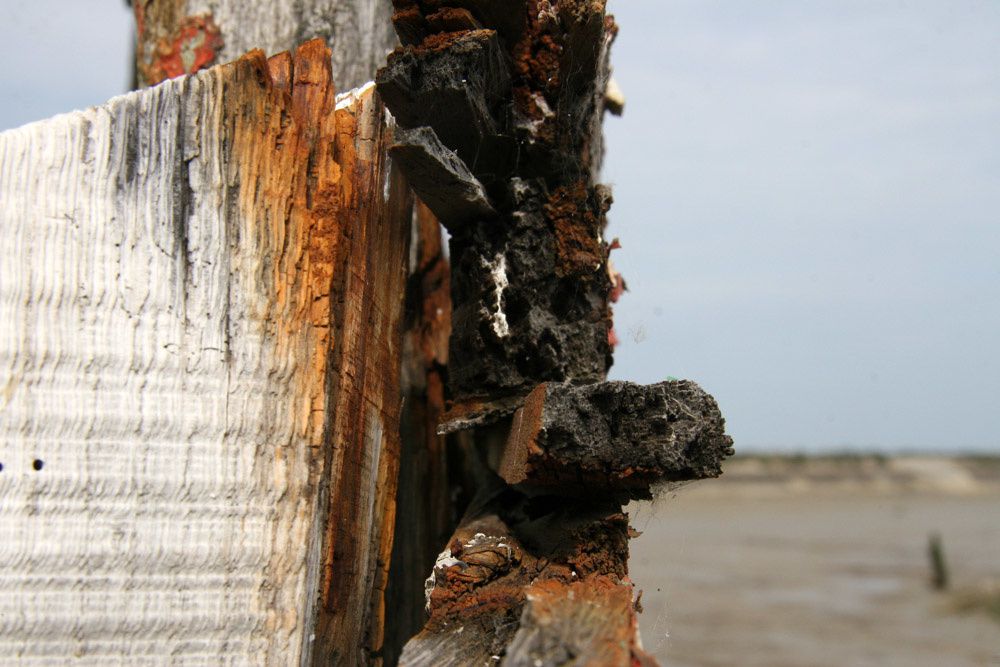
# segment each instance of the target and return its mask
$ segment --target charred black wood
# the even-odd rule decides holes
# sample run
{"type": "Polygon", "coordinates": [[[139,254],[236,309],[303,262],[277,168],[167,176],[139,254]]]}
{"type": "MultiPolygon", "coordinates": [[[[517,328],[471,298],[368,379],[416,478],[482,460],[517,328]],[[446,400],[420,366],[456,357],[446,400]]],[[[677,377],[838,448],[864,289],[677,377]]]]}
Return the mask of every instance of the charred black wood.
{"type": "Polygon", "coordinates": [[[453,327],[450,349],[451,389],[461,397],[499,397],[526,393],[541,380],[595,382],[603,379],[612,359],[608,336],[610,312],[607,306],[606,250],[599,237],[605,203],[595,191],[561,189],[550,193],[540,178],[532,181],[512,179],[510,198],[517,207],[500,220],[500,224],[478,224],[457,230],[451,238],[453,327]]]}
{"type": "Polygon", "coordinates": [[[599,382],[611,364],[608,247],[602,236],[611,195],[592,178],[600,159],[600,120],[606,86],[607,48],[617,30],[599,0],[568,0],[558,3],[533,3],[520,0],[429,0],[397,3],[396,23],[405,46],[396,50],[376,78],[380,93],[402,128],[432,127],[442,146],[429,148],[402,134],[402,163],[415,187],[449,227],[452,263],[453,333],[450,348],[449,388],[460,413],[467,413],[469,404],[488,407],[477,412],[489,415],[488,403],[525,395],[543,381],[599,382]],[[458,168],[444,149],[452,151],[465,164],[466,172],[458,168]],[[497,215],[483,214],[481,200],[488,201],[497,215]],[[474,182],[480,183],[486,196],[481,198],[474,182]]]}
{"type": "Polygon", "coordinates": [[[651,484],[716,476],[732,445],[715,401],[689,381],[648,386],[605,382],[614,344],[610,304],[625,287],[609,262],[609,244],[602,238],[612,194],[596,181],[603,150],[601,119],[605,110],[620,110],[622,96],[609,94],[608,48],[618,31],[602,0],[393,0],[401,43],[376,78],[379,92],[402,128],[394,154],[418,192],[450,229],[452,325],[448,356],[449,409],[442,418],[438,433],[467,429],[457,437],[476,461],[481,451],[489,465],[473,466],[478,496],[436,564],[427,587],[429,621],[404,649],[401,664],[561,664],[575,656],[589,656],[595,664],[651,664],[638,646],[631,584],[627,577],[627,542],[631,532],[620,504],[631,498],[649,497],[651,484]]]}
{"type": "Polygon", "coordinates": [[[397,129],[394,146],[389,150],[392,157],[400,162],[407,174],[410,185],[445,227],[453,231],[468,223],[495,218],[497,214],[490,202],[484,187],[469,170],[456,153],[442,144],[432,128],[424,126],[411,129],[397,129]]]}
{"type": "Polygon", "coordinates": [[[723,459],[733,454],[731,438],[725,434],[725,422],[715,400],[692,381],[677,380],[643,386],[628,382],[608,382],[579,386],[552,384],[538,386],[516,413],[499,466],[499,474],[508,482],[573,496],[611,495],[616,497],[649,498],[652,484],[719,477],[723,459]]]}
{"type": "Polygon", "coordinates": [[[510,98],[509,74],[494,30],[473,30],[461,32],[436,34],[426,38],[419,48],[406,47],[391,54],[385,67],[378,72],[377,81],[379,92],[401,126],[407,128],[430,126],[447,146],[459,154],[467,164],[474,166],[484,140],[499,135],[498,117],[502,115],[504,102],[510,98]]]}

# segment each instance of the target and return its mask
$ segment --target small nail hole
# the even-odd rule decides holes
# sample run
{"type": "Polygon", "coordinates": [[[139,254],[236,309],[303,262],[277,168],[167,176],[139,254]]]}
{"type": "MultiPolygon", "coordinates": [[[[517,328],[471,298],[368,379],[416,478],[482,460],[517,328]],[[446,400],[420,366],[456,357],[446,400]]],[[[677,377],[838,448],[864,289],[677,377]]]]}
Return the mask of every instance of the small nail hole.
{"type": "Polygon", "coordinates": [[[35,459],[32,464],[33,469],[36,471],[41,471],[44,466],[44,462],[40,459],[35,459]]]}

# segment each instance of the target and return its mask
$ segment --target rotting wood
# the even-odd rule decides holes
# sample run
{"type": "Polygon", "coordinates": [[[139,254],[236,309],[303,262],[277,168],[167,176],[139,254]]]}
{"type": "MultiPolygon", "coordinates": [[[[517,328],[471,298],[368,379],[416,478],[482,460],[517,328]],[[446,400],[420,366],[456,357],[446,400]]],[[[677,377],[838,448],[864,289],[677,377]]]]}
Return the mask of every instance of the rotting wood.
{"type": "Polygon", "coordinates": [[[470,468],[479,488],[472,505],[434,567],[427,585],[428,622],[400,656],[403,665],[524,664],[653,664],[639,646],[627,564],[628,521],[619,504],[631,497],[647,497],[654,482],[717,476],[732,444],[714,400],[689,381],[645,386],[605,382],[615,341],[610,306],[626,288],[623,278],[609,263],[610,245],[602,238],[611,192],[596,181],[603,150],[600,122],[604,111],[621,112],[624,98],[609,83],[608,47],[618,31],[602,0],[395,0],[394,25],[402,41],[376,79],[379,90],[400,125],[398,149],[402,166],[451,232],[453,321],[449,357],[450,404],[438,432],[460,432],[473,461],[477,450],[484,460],[470,468]]]}
{"type": "Polygon", "coordinates": [[[382,648],[385,619],[384,593],[387,583],[396,506],[396,487],[399,461],[401,348],[408,248],[412,202],[408,189],[388,160],[387,151],[394,130],[371,85],[346,94],[337,104],[335,146],[340,173],[340,188],[336,205],[338,228],[343,233],[342,254],[337,257],[344,281],[334,283],[332,297],[342,309],[330,369],[332,401],[328,407],[332,459],[325,482],[329,488],[325,520],[318,616],[316,622],[314,664],[355,664],[377,660],[382,648]]]}
{"type": "MultiPolygon", "coordinates": [[[[607,74],[607,47],[617,30],[601,2],[569,0],[559,3],[507,2],[502,13],[496,3],[398,0],[394,23],[407,45],[394,51],[376,81],[387,104],[403,128],[431,128],[442,144],[464,161],[467,169],[483,187],[497,216],[482,216],[477,199],[444,217],[462,222],[451,227],[453,323],[448,381],[457,415],[475,411],[487,420],[509,412],[509,397],[522,398],[539,383],[549,381],[593,382],[602,380],[611,362],[608,247],[601,237],[610,200],[609,190],[593,182],[600,160],[600,125],[607,74]],[[459,30],[437,18],[447,11],[470,13],[479,27],[459,30]]],[[[421,179],[420,169],[403,162],[415,182],[421,179]]]]}
{"type": "Polygon", "coordinates": [[[438,560],[425,587],[430,618],[422,631],[405,646],[400,665],[541,664],[631,665],[649,660],[638,644],[632,583],[627,578],[629,523],[615,501],[597,500],[565,504],[550,496],[524,494],[497,481],[482,491],[438,560]]]}
{"type": "Polygon", "coordinates": [[[390,152],[393,158],[399,160],[406,172],[411,186],[446,228],[454,229],[477,220],[490,219],[496,215],[483,186],[453,151],[442,144],[432,128],[425,126],[409,130],[398,130],[390,152]]]}
{"type": "Polygon", "coordinates": [[[732,439],[724,433],[724,421],[715,400],[691,381],[669,381],[646,386],[625,382],[608,382],[585,385],[542,384],[532,392],[515,415],[497,472],[510,485],[524,485],[556,491],[564,495],[591,495],[603,493],[633,498],[650,498],[653,484],[719,477],[723,458],[732,454],[732,439]]]}
{"type": "Polygon", "coordinates": [[[384,61],[385,55],[396,43],[390,20],[392,9],[389,0],[132,0],[137,26],[137,67],[140,85],[149,85],[214,64],[230,61],[255,48],[269,54],[289,50],[296,45],[315,38],[323,39],[332,49],[333,68],[341,89],[355,88],[372,79],[374,72],[384,61]]]}
{"type": "Polygon", "coordinates": [[[384,611],[382,596],[391,541],[398,445],[401,318],[409,224],[409,194],[385,158],[392,128],[371,87],[341,98],[335,113],[329,50],[316,41],[267,61],[262,52],[89,109],[0,134],[0,386],[4,386],[0,432],[0,583],[0,650],[23,658],[175,660],[269,664],[378,660],[384,611]]]}

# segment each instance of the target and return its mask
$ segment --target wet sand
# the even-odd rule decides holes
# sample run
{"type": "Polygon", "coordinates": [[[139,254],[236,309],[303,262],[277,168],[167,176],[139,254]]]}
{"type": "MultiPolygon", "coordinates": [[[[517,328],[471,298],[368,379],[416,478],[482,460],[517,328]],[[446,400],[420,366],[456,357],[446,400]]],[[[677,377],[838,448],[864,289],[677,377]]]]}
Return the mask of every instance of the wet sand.
{"type": "Polygon", "coordinates": [[[737,462],[722,479],[699,483],[663,495],[656,503],[632,506],[633,525],[644,533],[632,545],[631,576],[644,593],[641,626],[644,646],[668,667],[723,666],[929,666],[1000,665],[1000,618],[983,611],[959,612],[959,600],[1000,580],[1000,466],[986,470],[979,463],[931,459],[859,462],[737,462]],[[929,585],[928,535],[940,532],[953,582],[949,593],[934,592],[929,585]]]}

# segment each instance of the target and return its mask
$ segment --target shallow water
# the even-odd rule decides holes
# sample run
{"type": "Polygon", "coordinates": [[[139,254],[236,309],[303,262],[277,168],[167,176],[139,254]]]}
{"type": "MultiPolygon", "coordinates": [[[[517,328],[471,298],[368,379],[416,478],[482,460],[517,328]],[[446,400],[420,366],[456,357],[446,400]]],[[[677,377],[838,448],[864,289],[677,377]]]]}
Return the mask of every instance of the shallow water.
{"type": "Polygon", "coordinates": [[[697,667],[721,665],[800,666],[930,666],[1000,665],[1000,622],[987,614],[958,614],[952,593],[936,593],[929,588],[928,534],[940,532],[956,592],[1000,578],[1000,494],[961,496],[908,492],[867,494],[862,491],[813,493],[803,490],[765,497],[738,486],[700,489],[697,485],[666,495],[652,506],[632,506],[633,524],[645,533],[632,544],[631,577],[645,591],[640,625],[645,647],[669,667],[697,667]]]}

